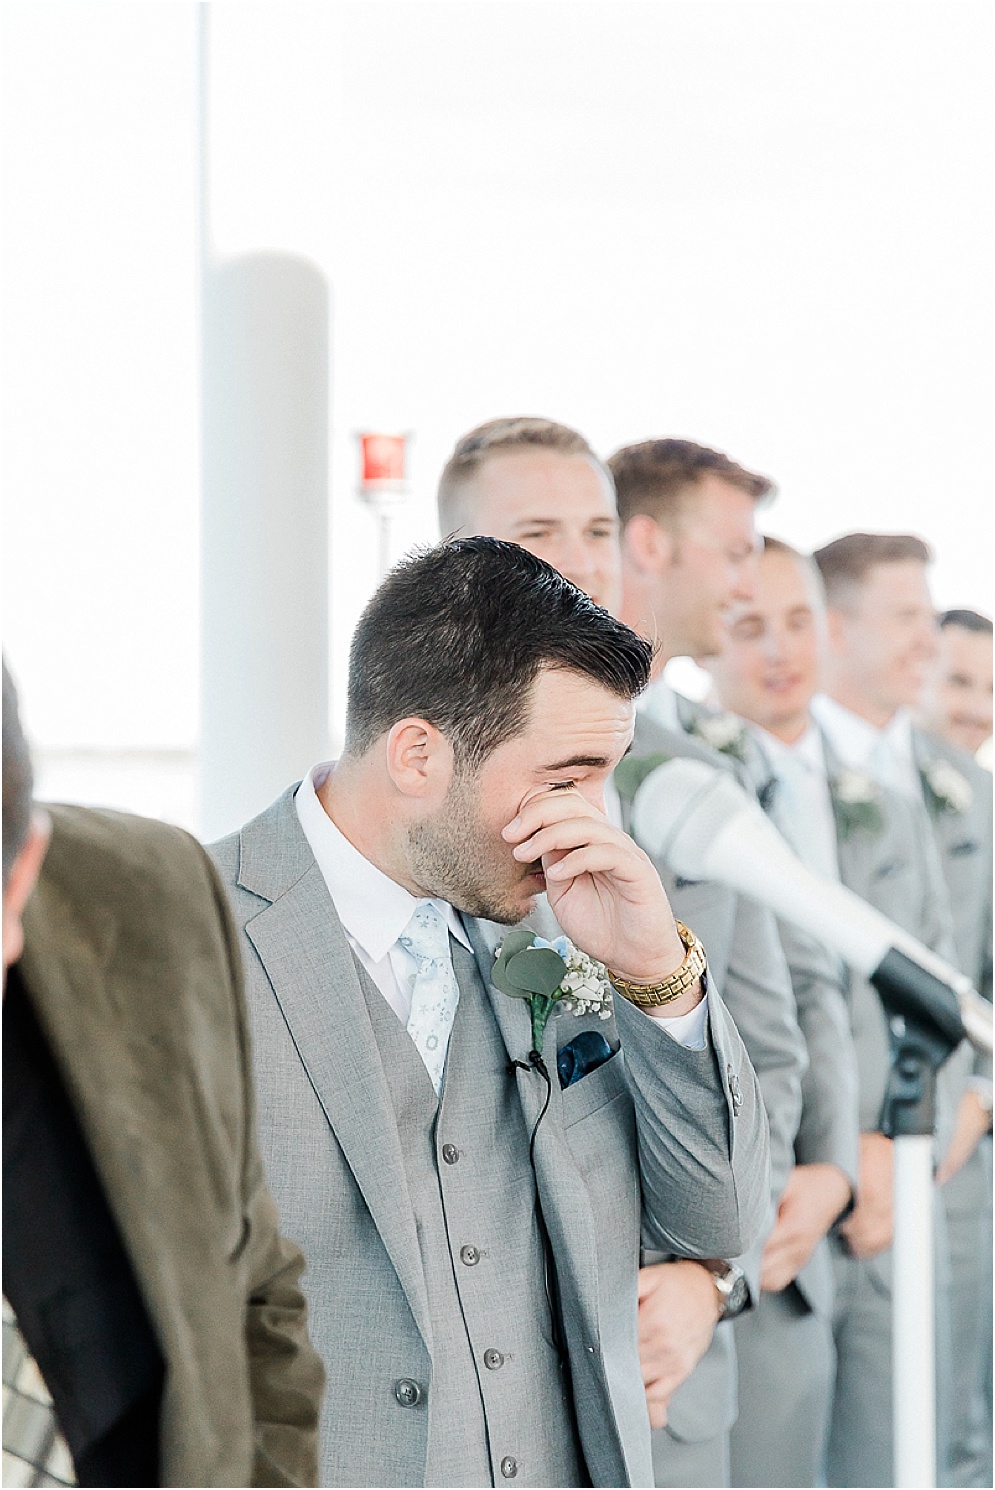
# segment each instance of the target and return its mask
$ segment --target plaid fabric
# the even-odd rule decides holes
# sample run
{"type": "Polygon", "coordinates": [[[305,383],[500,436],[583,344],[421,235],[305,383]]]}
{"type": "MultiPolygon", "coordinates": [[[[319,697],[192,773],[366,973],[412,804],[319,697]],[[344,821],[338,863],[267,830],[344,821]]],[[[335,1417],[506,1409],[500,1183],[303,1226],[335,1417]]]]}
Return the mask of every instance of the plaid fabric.
{"type": "Polygon", "coordinates": [[[2,1481],[4,1487],[73,1486],[75,1481],[71,1456],[58,1430],[50,1398],[41,1375],[17,1327],[13,1311],[4,1297],[2,1322],[3,1342],[3,1418],[2,1441],[3,1458],[2,1481]]]}

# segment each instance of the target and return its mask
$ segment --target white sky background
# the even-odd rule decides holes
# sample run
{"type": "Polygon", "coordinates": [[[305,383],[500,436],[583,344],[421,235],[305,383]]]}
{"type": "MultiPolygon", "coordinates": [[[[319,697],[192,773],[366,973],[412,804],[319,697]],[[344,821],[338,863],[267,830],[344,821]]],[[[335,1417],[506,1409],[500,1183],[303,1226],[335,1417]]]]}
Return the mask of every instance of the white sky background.
{"type": "MultiPolygon", "coordinates": [[[[329,278],[332,300],[331,460],[334,725],[340,728],[349,631],[376,578],[373,522],[356,500],[356,429],[411,429],[411,496],[396,529],[396,551],[435,536],[434,482],[456,436],[488,416],[537,412],[578,426],[603,453],[629,441],[669,433],[711,443],[776,478],[782,495],[764,519],[769,530],[807,547],[854,528],[918,530],[936,546],[936,600],[991,610],[992,376],[991,10],[987,4],[814,0],[696,0],[692,3],[213,3],[210,7],[210,235],[218,255],[272,248],[307,255],[329,278]]],[[[184,3],[8,3],[4,4],[4,322],[5,646],[21,685],[29,731],[41,746],[192,748],[198,733],[197,79],[195,6],[184,3]]]]}

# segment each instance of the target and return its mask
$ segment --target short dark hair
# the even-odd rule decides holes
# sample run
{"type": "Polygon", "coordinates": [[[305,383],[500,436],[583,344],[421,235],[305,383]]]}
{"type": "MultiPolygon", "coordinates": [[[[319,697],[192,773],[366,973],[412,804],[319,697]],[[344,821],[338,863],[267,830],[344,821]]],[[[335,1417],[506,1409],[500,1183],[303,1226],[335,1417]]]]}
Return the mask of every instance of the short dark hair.
{"type": "Polygon", "coordinates": [[[475,476],[485,463],[494,456],[539,450],[552,450],[566,456],[585,456],[603,471],[604,465],[582,434],[567,426],[539,416],[515,416],[492,419],[476,427],[460,437],[440,476],[437,497],[440,527],[444,535],[455,532],[466,522],[467,492],[475,476]]]}
{"type": "Polygon", "coordinates": [[[426,719],[448,737],[460,766],[475,766],[524,727],[527,718],[532,684],[543,668],[568,670],[588,677],[619,698],[632,699],[649,681],[652,647],[539,558],[515,544],[484,536],[445,542],[406,558],[389,573],[361,615],[351,646],[345,750],[350,756],[362,755],[399,720],[412,716],[426,719]]]}
{"type": "Polygon", "coordinates": [[[927,566],[933,562],[933,554],[928,544],[916,535],[855,532],[841,536],[814,552],[813,556],[822,576],[829,605],[836,605],[851,598],[853,593],[865,580],[869,571],[877,565],[912,562],[927,566]]]}
{"type": "Polygon", "coordinates": [[[951,626],[956,626],[973,633],[993,635],[993,624],[992,619],[976,611],[968,609],[951,609],[941,614],[938,623],[941,629],[951,626]]]}
{"type": "Polygon", "coordinates": [[[33,772],[27,743],[20,722],[17,692],[5,660],[2,664],[2,813],[2,882],[5,890],[14,863],[28,835],[33,791],[33,772]]]}
{"type": "Polygon", "coordinates": [[[777,488],[769,478],[750,471],[719,451],[690,441],[670,438],[646,441],[620,448],[609,459],[607,464],[615,483],[619,516],[623,526],[635,515],[647,515],[664,525],[680,515],[688,499],[707,476],[715,476],[760,502],[771,498],[777,488]]]}

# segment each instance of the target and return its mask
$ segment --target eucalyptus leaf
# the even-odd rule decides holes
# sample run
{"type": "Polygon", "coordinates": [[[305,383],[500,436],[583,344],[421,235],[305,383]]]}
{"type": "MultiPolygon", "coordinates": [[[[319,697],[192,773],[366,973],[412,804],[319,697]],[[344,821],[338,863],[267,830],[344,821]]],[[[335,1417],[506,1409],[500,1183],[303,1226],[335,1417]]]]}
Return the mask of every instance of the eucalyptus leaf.
{"type": "Polygon", "coordinates": [[[621,798],[625,801],[632,802],[641,786],[648,776],[660,766],[672,759],[671,755],[664,753],[656,753],[645,757],[625,756],[615,769],[613,776],[613,780],[621,798]]]}
{"type": "Polygon", "coordinates": [[[502,943],[500,950],[500,955],[496,956],[491,969],[491,981],[498,990],[512,997],[529,997],[528,993],[519,986],[509,982],[506,971],[510,958],[533,945],[534,934],[524,929],[517,929],[509,932],[502,943]]]}
{"type": "Polygon", "coordinates": [[[513,955],[505,961],[503,972],[508,982],[527,995],[537,995],[547,998],[555,997],[567,972],[566,964],[561,956],[551,949],[530,947],[513,955]]]}

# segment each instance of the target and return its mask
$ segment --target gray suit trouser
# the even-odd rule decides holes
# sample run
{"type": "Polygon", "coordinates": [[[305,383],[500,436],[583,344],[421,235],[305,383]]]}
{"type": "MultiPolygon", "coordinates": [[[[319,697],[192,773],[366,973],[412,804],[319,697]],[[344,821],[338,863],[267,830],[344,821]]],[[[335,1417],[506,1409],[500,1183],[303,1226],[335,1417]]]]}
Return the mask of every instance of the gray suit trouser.
{"type": "Polygon", "coordinates": [[[951,1329],[953,1344],[949,1472],[939,1483],[959,1487],[987,1487],[992,1485],[992,1434],[991,1405],[985,1390],[986,1365],[990,1372],[992,1337],[991,1141],[986,1139],[943,1190],[951,1255],[951,1329]]]}
{"type": "MultiPolygon", "coordinates": [[[[832,1248],[836,1291],[834,1314],[834,1338],[837,1357],[835,1386],[827,1453],[827,1485],[842,1487],[894,1487],[895,1481],[893,1458],[893,1409],[891,1339],[892,1300],[886,1265],[879,1258],[858,1262],[837,1244],[832,1248]]],[[[945,1484],[949,1411],[946,1394],[949,1384],[949,1274],[945,1239],[939,1248],[935,1319],[937,1403],[936,1432],[938,1483],[945,1484]]]]}
{"type": "Polygon", "coordinates": [[[739,1487],[811,1487],[824,1483],[826,1445],[835,1356],[830,1320],[807,1307],[794,1284],[778,1293],[762,1293],[756,1307],[735,1322],[739,1391],[739,1417],[731,1432],[731,1485],[739,1487]]]}
{"type": "Polygon", "coordinates": [[[664,1429],[654,1431],[652,1435],[654,1482],[657,1487],[673,1487],[677,1490],[685,1490],[689,1487],[713,1487],[718,1490],[729,1485],[729,1435],[723,1432],[700,1442],[685,1443],[675,1439],[664,1429]]]}

